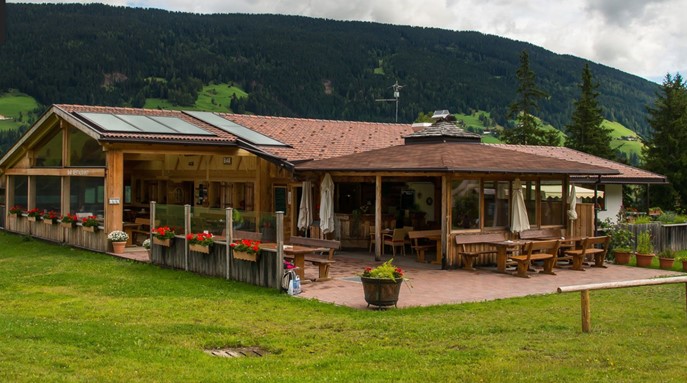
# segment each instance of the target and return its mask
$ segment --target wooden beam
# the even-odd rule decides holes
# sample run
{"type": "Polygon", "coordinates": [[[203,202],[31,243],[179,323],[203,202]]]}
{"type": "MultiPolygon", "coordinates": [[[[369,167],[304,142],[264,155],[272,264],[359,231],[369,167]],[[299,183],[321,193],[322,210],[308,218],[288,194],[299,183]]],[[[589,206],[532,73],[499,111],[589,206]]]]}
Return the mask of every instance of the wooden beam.
{"type": "Polygon", "coordinates": [[[8,175],[41,176],[71,176],[94,177],[105,177],[105,169],[101,168],[20,168],[22,169],[17,168],[13,169],[8,169],[5,174],[8,175]]]}
{"type": "Polygon", "coordinates": [[[107,173],[105,179],[105,222],[104,226],[107,233],[113,230],[122,230],[123,216],[123,205],[124,199],[122,194],[124,189],[123,182],[124,154],[120,151],[108,151],[106,155],[107,173]],[[114,203],[115,199],[119,203],[114,203]]]}

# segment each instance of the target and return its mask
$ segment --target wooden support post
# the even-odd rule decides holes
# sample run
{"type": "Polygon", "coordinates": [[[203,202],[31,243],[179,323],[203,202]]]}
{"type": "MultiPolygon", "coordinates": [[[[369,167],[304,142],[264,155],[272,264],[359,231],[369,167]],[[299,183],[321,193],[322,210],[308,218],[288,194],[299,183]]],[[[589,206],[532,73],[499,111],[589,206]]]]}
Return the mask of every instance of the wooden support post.
{"type": "Polygon", "coordinates": [[[277,252],[276,254],[277,258],[276,275],[277,280],[275,284],[276,288],[279,289],[281,288],[281,281],[284,271],[283,272],[284,262],[283,246],[284,242],[284,211],[276,211],[276,234],[277,252]]]}
{"type": "Polygon", "coordinates": [[[184,231],[185,235],[184,242],[185,240],[184,253],[184,258],[185,266],[184,268],[187,272],[189,268],[188,258],[189,254],[188,240],[185,236],[191,233],[191,216],[190,218],[191,210],[191,205],[186,204],[184,207],[184,231]]]}
{"type": "Polygon", "coordinates": [[[582,327],[582,331],[586,333],[590,332],[591,325],[590,302],[590,295],[589,290],[583,290],[579,293],[581,293],[581,309],[582,327]]]}
{"type": "Polygon", "coordinates": [[[382,238],[382,205],[382,177],[378,174],[375,179],[375,246],[375,260],[380,262],[381,258],[381,252],[383,247],[382,238]]]}
{"type": "Polygon", "coordinates": [[[229,207],[225,209],[225,236],[226,246],[225,250],[226,258],[226,263],[225,267],[226,275],[226,279],[230,279],[230,264],[229,259],[230,249],[230,245],[233,241],[233,208],[229,207]]]}

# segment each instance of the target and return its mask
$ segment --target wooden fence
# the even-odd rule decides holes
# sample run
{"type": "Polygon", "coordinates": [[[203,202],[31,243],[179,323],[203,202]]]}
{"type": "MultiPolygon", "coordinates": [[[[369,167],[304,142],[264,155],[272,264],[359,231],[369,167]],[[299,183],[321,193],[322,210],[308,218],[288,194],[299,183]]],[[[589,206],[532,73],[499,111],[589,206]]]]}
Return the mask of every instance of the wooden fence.
{"type": "Polygon", "coordinates": [[[182,236],[177,236],[168,247],[153,244],[151,248],[151,263],[164,267],[185,270],[199,274],[224,278],[270,288],[280,288],[281,275],[283,263],[280,268],[277,253],[261,252],[257,262],[234,259],[231,249],[227,260],[227,247],[226,242],[216,242],[210,248],[208,254],[188,250],[187,240],[182,236]]]}
{"type": "Polygon", "coordinates": [[[632,232],[636,242],[637,235],[642,232],[649,231],[651,236],[656,253],[666,249],[671,249],[677,251],[687,249],[687,224],[663,224],[659,222],[651,222],[644,224],[629,224],[625,226],[632,232]]]}
{"type": "Polygon", "coordinates": [[[647,279],[616,282],[610,282],[582,285],[558,287],[558,293],[574,292],[581,291],[581,313],[582,331],[588,333],[591,329],[590,290],[608,289],[656,285],[680,283],[685,283],[687,293],[687,276],[680,276],[678,277],[647,279]]]}

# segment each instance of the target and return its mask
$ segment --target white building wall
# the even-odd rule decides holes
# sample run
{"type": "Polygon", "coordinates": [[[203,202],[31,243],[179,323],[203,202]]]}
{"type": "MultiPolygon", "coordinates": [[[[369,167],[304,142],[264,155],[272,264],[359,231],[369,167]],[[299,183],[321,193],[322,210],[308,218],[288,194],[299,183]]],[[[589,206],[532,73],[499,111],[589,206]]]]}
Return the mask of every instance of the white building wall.
{"type": "Polygon", "coordinates": [[[613,223],[617,223],[617,216],[622,206],[622,185],[614,184],[605,184],[605,196],[606,210],[600,210],[598,213],[598,219],[603,222],[606,218],[610,218],[613,223]]]}

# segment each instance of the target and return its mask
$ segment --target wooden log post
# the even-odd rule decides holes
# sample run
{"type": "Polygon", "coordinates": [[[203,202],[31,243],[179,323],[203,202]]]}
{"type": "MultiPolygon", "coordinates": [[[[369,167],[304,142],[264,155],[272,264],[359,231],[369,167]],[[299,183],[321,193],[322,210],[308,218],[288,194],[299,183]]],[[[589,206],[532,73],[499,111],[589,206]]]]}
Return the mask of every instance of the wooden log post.
{"type": "Polygon", "coordinates": [[[590,332],[591,324],[590,301],[590,295],[589,290],[583,290],[579,293],[581,293],[581,313],[582,331],[588,333],[590,332]]]}
{"type": "Polygon", "coordinates": [[[186,204],[184,207],[184,219],[185,235],[184,242],[185,240],[184,250],[184,266],[185,264],[184,270],[189,271],[189,253],[188,240],[185,236],[191,233],[191,205],[186,204]]]}
{"type": "Polygon", "coordinates": [[[279,289],[281,288],[281,280],[283,275],[284,261],[283,247],[284,241],[284,227],[283,223],[284,219],[284,211],[276,211],[276,238],[277,248],[276,257],[277,255],[276,276],[277,280],[275,284],[276,288],[279,289]]]}
{"type": "Polygon", "coordinates": [[[226,263],[225,267],[226,275],[226,279],[230,279],[230,255],[229,257],[230,251],[230,245],[233,241],[233,208],[229,207],[225,209],[225,237],[226,245],[225,243],[226,249],[226,263]]]}
{"type": "Polygon", "coordinates": [[[632,280],[628,281],[612,282],[557,287],[557,293],[576,292],[581,292],[581,305],[582,331],[587,333],[591,331],[591,322],[590,301],[589,290],[595,290],[621,288],[668,284],[681,283],[685,283],[686,289],[686,296],[685,309],[687,315],[687,276],[671,277],[650,279],[632,280]]]}

